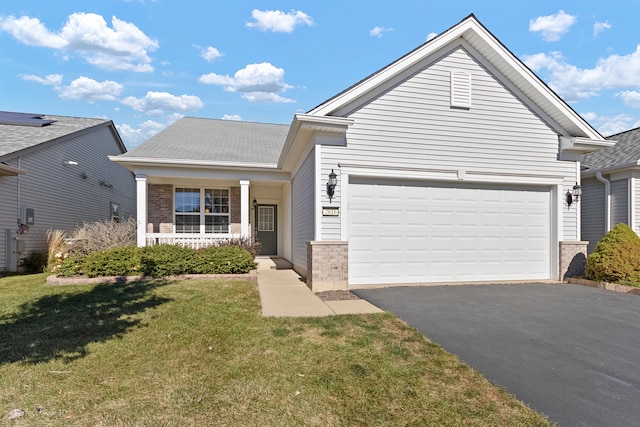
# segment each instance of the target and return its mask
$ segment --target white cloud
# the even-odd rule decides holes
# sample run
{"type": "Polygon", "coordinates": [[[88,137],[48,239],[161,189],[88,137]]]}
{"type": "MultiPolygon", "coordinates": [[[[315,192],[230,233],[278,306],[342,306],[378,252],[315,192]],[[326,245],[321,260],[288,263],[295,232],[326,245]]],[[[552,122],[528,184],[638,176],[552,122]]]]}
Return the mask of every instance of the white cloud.
{"type": "Polygon", "coordinates": [[[196,111],[205,106],[199,97],[185,94],[177,96],[166,92],[159,92],[149,91],[144,97],[138,98],[131,96],[122,99],[121,102],[137,111],[143,112],[150,115],[160,115],[165,113],[165,111],[180,112],[196,111]]]}
{"type": "Polygon", "coordinates": [[[548,54],[541,53],[523,57],[525,64],[537,72],[545,70],[549,73],[544,78],[554,90],[569,102],[596,96],[604,89],[619,89],[640,88],[640,44],[635,51],[626,55],[612,55],[608,57],[599,59],[593,68],[582,69],[566,62],[561,53],[555,52],[548,54]]]}
{"type": "Polygon", "coordinates": [[[432,32],[428,34],[426,38],[426,41],[429,41],[435,38],[438,34],[434,32],[432,32]]]}
{"type": "Polygon", "coordinates": [[[141,72],[148,72],[153,70],[148,52],[156,50],[159,46],[158,42],[148,37],[134,24],[121,20],[114,16],[111,20],[111,29],[102,16],[94,13],[84,13],[78,12],[70,15],[61,30],[57,33],[49,31],[39,19],[25,16],[18,18],[11,16],[4,18],[0,18],[0,30],[7,32],[19,41],[27,45],[47,47],[77,53],[84,58],[87,62],[100,68],[111,70],[127,70],[141,72]]]}
{"type": "Polygon", "coordinates": [[[195,45],[194,46],[200,50],[201,56],[204,59],[208,62],[212,62],[216,59],[224,55],[217,49],[213,47],[210,46],[205,48],[195,45]]]}
{"type": "Polygon", "coordinates": [[[593,31],[593,36],[596,37],[603,31],[606,29],[611,29],[611,25],[606,21],[604,22],[597,22],[594,24],[593,31]]]}
{"type": "Polygon", "coordinates": [[[235,115],[237,114],[232,115],[224,114],[222,118],[222,120],[238,121],[242,121],[242,117],[239,115],[235,115]]]}
{"type": "Polygon", "coordinates": [[[40,77],[35,75],[29,74],[22,74],[18,76],[24,80],[33,81],[44,85],[48,85],[57,86],[61,84],[63,76],[60,74],[49,74],[44,77],[40,77]]]}
{"type": "Polygon", "coordinates": [[[247,100],[251,102],[279,103],[295,103],[296,101],[292,99],[283,97],[279,95],[274,93],[260,92],[251,92],[242,94],[242,98],[247,100]]]}
{"type": "Polygon", "coordinates": [[[620,114],[613,116],[600,116],[593,112],[587,112],[580,115],[599,131],[602,135],[607,136],[619,133],[631,129],[635,128],[640,126],[640,121],[634,121],[633,117],[626,114],[620,114]]]}
{"type": "Polygon", "coordinates": [[[255,8],[252,12],[252,16],[255,21],[246,23],[246,25],[251,28],[256,28],[261,31],[285,32],[290,33],[294,30],[296,26],[303,25],[312,26],[314,23],[311,17],[303,12],[294,10],[288,13],[278,10],[269,10],[261,11],[255,8]]]}
{"type": "Polygon", "coordinates": [[[620,97],[625,105],[634,108],[640,108],[640,92],[636,91],[627,90],[616,93],[615,96],[620,97]]]}
{"type": "Polygon", "coordinates": [[[393,28],[388,28],[377,26],[376,26],[369,31],[369,35],[374,37],[381,38],[385,33],[393,31],[393,28]]]}
{"type": "Polygon", "coordinates": [[[112,101],[117,99],[123,89],[123,85],[116,82],[107,80],[100,82],[84,76],[81,76],[73,81],[67,86],[57,87],[60,98],[68,100],[83,100],[91,103],[102,100],[107,101],[112,101]]]}
{"type": "Polygon", "coordinates": [[[296,102],[293,100],[276,95],[293,87],[284,82],[284,69],[276,67],[269,63],[261,63],[259,64],[250,64],[236,72],[233,77],[226,75],[220,75],[213,73],[203,75],[198,79],[202,83],[224,86],[224,89],[229,92],[242,92],[244,98],[252,102],[296,102]]]}
{"type": "Polygon", "coordinates": [[[562,35],[566,33],[569,29],[577,20],[576,16],[570,15],[561,10],[556,15],[540,16],[534,20],[530,20],[529,27],[529,31],[534,32],[540,32],[544,40],[549,41],[558,41],[562,35]]]}

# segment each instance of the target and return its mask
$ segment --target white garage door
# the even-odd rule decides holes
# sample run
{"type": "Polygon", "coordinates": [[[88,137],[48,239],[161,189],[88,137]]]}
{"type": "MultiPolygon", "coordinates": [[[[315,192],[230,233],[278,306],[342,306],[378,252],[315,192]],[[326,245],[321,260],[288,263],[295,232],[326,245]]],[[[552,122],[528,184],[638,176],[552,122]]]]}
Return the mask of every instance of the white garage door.
{"type": "Polygon", "coordinates": [[[431,184],[393,181],[387,182],[352,178],[349,188],[349,284],[356,284],[529,280],[550,279],[550,192],[548,188],[511,186],[431,184]]]}

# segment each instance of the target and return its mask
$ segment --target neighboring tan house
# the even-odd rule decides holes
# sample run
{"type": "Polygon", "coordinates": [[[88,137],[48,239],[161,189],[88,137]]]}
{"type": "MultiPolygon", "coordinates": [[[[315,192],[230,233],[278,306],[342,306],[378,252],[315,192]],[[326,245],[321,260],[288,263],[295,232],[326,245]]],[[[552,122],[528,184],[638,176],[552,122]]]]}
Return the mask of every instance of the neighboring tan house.
{"type": "Polygon", "coordinates": [[[262,242],[265,253],[289,260],[314,291],[354,286],[401,283],[554,280],[564,277],[571,259],[587,250],[580,240],[579,211],[575,204],[568,206],[564,195],[580,182],[580,155],[611,145],[503,45],[472,14],[458,24],[394,62],[304,114],[295,114],[291,126],[184,118],[130,152],[110,158],[135,173],[137,184],[138,245],[164,242],[203,245],[220,238],[250,236],[262,242]]]}
{"type": "Polygon", "coordinates": [[[112,218],[116,220],[135,216],[135,180],[131,173],[109,160],[108,156],[126,153],[125,148],[112,121],[108,120],[7,112],[0,113],[0,271],[16,271],[21,260],[32,252],[46,250],[46,232],[51,229],[59,229],[69,232],[86,222],[100,221],[112,218]]]}
{"type": "Polygon", "coordinates": [[[636,233],[640,233],[640,127],[607,137],[616,145],[583,156],[582,165],[582,196],[581,200],[582,222],[582,239],[589,241],[588,252],[593,252],[598,241],[614,226],[619,223],[624,223],[630,226],[636,233]]]}

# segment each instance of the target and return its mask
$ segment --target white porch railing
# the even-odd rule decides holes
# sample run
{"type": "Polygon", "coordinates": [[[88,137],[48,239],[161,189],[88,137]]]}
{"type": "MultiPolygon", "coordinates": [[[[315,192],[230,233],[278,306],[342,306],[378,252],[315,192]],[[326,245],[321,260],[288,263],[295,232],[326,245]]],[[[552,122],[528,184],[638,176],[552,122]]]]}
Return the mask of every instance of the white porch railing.
{"type": "Polygon", "coordinates": [[[185,234],[181,233],[177,234],[171,233],[146,233],[146,245],[151,246],[161,244],[176,244],[197,249],[204,248],[210,246],[217,245],[221,242],[242,237],[239,235],[232,235],[228,234],[220,235],[185,234]]]}

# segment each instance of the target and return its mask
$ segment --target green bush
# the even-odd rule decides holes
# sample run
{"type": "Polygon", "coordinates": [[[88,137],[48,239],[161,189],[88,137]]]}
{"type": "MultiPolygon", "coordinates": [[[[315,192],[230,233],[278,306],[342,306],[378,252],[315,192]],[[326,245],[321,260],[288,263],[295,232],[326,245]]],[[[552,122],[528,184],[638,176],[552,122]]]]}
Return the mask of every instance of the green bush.
{"type": "Polygon", "coordinates": [[[237,246],[211,246],[197,251],[197,266],[194,273],[203,274],[235,274],[246,273],[257,267],[253,256],[247,249],[237,246]]]}
{"type": "Polygon", "coordinates": [[[620,223],[610,230],[598,243],[594,252],[588,256],[585,272],[586,278],[591,280],[629,284],[640,284],[640,237],[629,227],[625,224],[620,223]]]}
{"type": "Polygon", "coordinates": [[[160,245],[148,246],[141,249],[141,272],[145,275],[155,277],[161,277],[169,275],[179,275],[191,273],[195,270],[196,262],[196,254],[194,250],[190,248],[177,245],[160,244],[160,245]]]}
{"type": "Polygon", "coordinates": [[[82,261],[82,269],[85,275],[89,277],[108,276],[116,276],[137,275],[141,274],[140,269],[141,262],[139,249],[135,246],[125,246],[123,247],[118,247],[88,254],[82,261]]]}
{"type": "Polygon", "coordinates": [[[84,260],[82,256],[68,256],[59,263],[53,266],[54,267],[50,270],[58,276],[69,277],[81,275],[83,274],[83,262],[84,260]]]}
{"type": "Polygon", "coordinates": [[[24,258],[23,263],[26,273],[41,273],[46,271],[48,262],[48,257],[46,252],[42,251],[32,251],[28,256],[24,258]]]}

